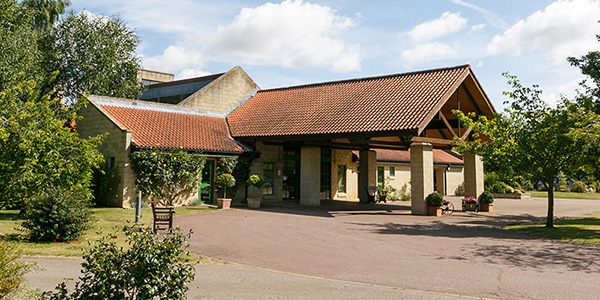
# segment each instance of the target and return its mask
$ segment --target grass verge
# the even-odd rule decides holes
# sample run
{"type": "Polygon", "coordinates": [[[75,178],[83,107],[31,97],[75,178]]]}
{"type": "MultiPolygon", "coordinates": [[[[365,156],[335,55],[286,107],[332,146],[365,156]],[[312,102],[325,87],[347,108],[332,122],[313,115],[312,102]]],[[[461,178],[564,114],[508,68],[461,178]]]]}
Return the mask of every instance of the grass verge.
{"type": "Polygon", "coordinates": [[[557,222],[554,224],[555,228],[545,228],[544,225],[528,225],[508,226],[505,228],[512,230],[544,238],[555,239],[572,242],[596,245],[600,245],[600,218],[582,218],[557,222]]]}
{"type": "MultiPolygon", "coordinates": [[[[600,200],[600,193],[584,193],[564,192],[554,192],[554,198],[575,199],[596,200],[600,200]]],[[[527,191],[527,193],[531,193],[531,197],[541,198],[545,198],[549,197],[547,191],[527,191]]]]}
{"type": "MultiPolygon", "coordinates": [[[[91,208],[94,221],[91,226],[80,239],[66,243],[44,242],[31,242],[27,240],[22,240],[21,245],[24,255],[37,256],[74,256],[79,257],[83,254],[83,250],[88,247],[88,242],[93,242],[112,232],[116,232],[117,242],[120,246],[127,247],[125,236],[122,228],[133,225],[135,218],[135,210],[131,209],[128,210],[119,208],[91,208]]],[[[20,225],[23,220],[19,215],[19,210],[0,210],[0,233],[5,234],[8,239],[17,241],[22,233],[20,225]]],[[[175,217],[185,215],[203,213],[217,210],[213,208],[199,207],[176,208],[176,213],[175,217]]],[[[150,208],[143,208],[141,214],[140,225],[144,227],[152,226],[152,212],[150,208]]],[[[202,257],[194,256],[193,259],[202,260],[202,257]]]]}

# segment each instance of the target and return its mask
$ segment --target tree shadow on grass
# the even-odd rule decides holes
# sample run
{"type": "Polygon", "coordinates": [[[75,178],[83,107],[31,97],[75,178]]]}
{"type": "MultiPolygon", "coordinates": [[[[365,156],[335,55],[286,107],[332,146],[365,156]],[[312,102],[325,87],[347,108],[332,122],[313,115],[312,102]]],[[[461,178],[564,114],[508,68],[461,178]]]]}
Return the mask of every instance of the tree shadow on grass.
{"type": "Polygon", "coordinates": [[[18,213],[21,211],[17,210],[0,210],[0,221],[19,221],[24,220],[20,214],[18,213]]]}

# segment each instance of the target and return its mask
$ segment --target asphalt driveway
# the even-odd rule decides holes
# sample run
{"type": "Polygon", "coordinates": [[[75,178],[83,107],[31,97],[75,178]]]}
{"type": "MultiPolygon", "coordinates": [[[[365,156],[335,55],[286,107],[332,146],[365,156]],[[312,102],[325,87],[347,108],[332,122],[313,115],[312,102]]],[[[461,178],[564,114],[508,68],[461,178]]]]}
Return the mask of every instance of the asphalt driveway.
{"type": "MultiPolygon", "coordinates": [[[[494,213],[456,213],[438,218],[410,215],[409,203],[382,204],[328,203],[319,207],[303,207],[293,204],[257,210],[235,210],[177,217],[175,223],[186,229],[194,229],[190,250],[203,255],[241,264],[280,271],[339,280],[469,296],[510,299],[597,299],[600,294],[600,247],[583,245],[535,238],[501,229],[504,224],[529,222],[545,217],[546,201],[541,199],[521,200],[496,200],[494,213]]],[[[559,216],[582,216],[586,213],[600,211],[600,201],[588,200],[557,200],[555,214],[559,216]]],[[[454,197],[453,201],[458,208],[460,200],[454,197]]]]}

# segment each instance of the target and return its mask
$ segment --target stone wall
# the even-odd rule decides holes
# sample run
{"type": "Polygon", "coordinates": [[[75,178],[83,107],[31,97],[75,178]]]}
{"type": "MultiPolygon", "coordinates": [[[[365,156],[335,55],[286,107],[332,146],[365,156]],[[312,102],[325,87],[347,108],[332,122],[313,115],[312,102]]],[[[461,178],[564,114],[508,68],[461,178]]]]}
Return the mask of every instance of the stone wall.
{"type": "Polygon", "coordinates": [[[337,200],[358,201],[359,196],[358,193],[358,163],[352,161],[352,156],[353,154],[351,150],[346,150],[334,149],[332,152],[331,181],[331,194],[333,199],[337,200]],[[346,165],[346,192],[344,193],[338,191],[338,165],[346,165]]]}
{"type": "Polygon", "coordinates": [[[251,163],[250,174],[257,174],[264,178],[264,164],[265,162],[274,164],[274,179],[273,194],[263,194],[263,201],[268,202],[278,202],[282,201],[283,191],[283,146],[266,145],[257,141],[256,148],[261,154],[259,158],[255,158],[251,163]]]}
{"type": "Polygon", "coordinates": [[[258,87],[246,73],[240,67],[236,67],[190,96],[177,105],[180,106],[196,109],[217,112],[226,113],[240,105],[256,93],[258,87]]]}

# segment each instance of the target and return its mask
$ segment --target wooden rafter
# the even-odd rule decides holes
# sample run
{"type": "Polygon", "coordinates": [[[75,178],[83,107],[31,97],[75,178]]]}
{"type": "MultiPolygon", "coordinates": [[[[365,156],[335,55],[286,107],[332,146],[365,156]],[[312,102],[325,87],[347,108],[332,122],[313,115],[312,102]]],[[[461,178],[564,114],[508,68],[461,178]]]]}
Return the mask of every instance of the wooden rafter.
{"type": "Polygon", "coordinates": [[[460,139],[461,141],[465,141],[468,136],[472,130],[473,128],[471,125],[463,134],[460,139]]]}
{"type": "Polygon", "coordinates": [[[446,125],[448,129],[452,134],[453,136],[457,136],[452,127],[441,111],[439,112],[440,120],[441,118],[446,125]]]}
{"type": "Polygon", "coordinates": [[[410,140],[413,142],[423,142],[432,144],[443,145],[449,145],[453,142],[450,140],[436,138],[420,137],[414,137],[410,140]]]}

